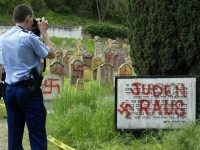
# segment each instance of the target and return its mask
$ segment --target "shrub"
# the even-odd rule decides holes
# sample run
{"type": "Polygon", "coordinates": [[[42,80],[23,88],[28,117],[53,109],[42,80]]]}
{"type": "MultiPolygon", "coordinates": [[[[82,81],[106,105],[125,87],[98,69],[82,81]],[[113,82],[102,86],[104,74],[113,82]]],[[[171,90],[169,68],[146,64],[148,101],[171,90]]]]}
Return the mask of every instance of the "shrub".
{"type": "Polygon", "coordinates": [[[127,37],[128,29],[127,27],[122,26],[118,26],[112,25],[108,23],[99,23],[97,24],[91,24],[84,27],[84,32],[88,34],[88,33],[92,35],[93,37],[96,36],[106,37],[110,38],[115,39],[116,37],[125,38],[127,37]]]}
{"type": "MultiPolygon", "coordinates": [[[[200,56],[199,49],[200,51],[200,24],[199,13],[200,1],[194,0],[178,0],[174,1],[170,0],[169,1],[163,0],[148,1],[144,0],[129,0],[129,4],[128,8],[130,35],[129,39],[131,46],[131,55],[137,74],[142,75],[194,75],[199,77],[200,73],[200,64],[199,60],[200,56]]],[[[197,90],[197,102],[199,102],[199,94],[199,90],[197,90]]],[[[199,78],[197,81],[197,89],[199,86],[199,78]]]]}

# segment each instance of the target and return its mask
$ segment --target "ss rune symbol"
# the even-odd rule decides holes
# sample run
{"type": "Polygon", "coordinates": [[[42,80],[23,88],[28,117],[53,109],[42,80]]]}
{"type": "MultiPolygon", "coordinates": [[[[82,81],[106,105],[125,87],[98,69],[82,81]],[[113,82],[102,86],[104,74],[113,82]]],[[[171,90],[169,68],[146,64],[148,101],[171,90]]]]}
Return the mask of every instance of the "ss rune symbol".
{"type": "Polygon", "coordinates": [[[119,107],[118,111],[121,115],[125,114],[125,116],[127,119],[131,119],[131,110],[133,110],[133,108],[130,104],[126,102],[122,102],[120,105],[120,109],[119,107]]]}

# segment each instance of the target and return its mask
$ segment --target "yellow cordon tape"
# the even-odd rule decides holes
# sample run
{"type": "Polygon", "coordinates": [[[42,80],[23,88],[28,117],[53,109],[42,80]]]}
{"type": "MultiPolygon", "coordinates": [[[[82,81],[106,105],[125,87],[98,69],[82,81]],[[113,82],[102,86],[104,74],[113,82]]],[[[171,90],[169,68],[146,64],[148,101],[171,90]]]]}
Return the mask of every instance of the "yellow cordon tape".
{"type": "Polygon", "coordinates": [[[4,104],[0,104],[1,109],[2,108],[5,108],[5,105],[4,104]]]}
{"type": "MultiPolygon", "coordinates": [[[[50,135],[46,138],[50,141],[50,142],[62,149],[65,150],[74,150],[76,149],[72,148],[69,146],[65,144],[54,138],[50,135]]],[[[0,104],[1,109],[2,108],[5,108],[5,105],[4,104],[0,104]]]]}
{"type": "Polygon", "coordinates": [[[69,147],[71,146],[66,145],[58,140],[54,138],[50,135],[46,138],[50,141],[50,142],[62,149],[65,150],[74,150],[76,149],[69,147]]]}

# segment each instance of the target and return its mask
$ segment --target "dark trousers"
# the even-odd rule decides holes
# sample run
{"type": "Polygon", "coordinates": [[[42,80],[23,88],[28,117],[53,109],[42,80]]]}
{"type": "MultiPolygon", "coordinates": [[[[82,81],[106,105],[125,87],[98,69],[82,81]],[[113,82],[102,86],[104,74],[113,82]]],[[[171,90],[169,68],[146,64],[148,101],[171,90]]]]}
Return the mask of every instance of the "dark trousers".
{"type": "Polygon", "coordinates": [[[28,129],[31,148],[31,150],[47,150],[47,139],[45,126],[46,118],[46,110],[44,106],[42,92],[40,88],[37,93],[33,96],[30,96],[30,89],[27,87],[20,85],[15,84],[17,85],[7,85],[6,90],[5,102],[7,111],[8,134],[8,150],[23,150],[22,142],[24,130],[25,122],[26,124],[28,129]]]}

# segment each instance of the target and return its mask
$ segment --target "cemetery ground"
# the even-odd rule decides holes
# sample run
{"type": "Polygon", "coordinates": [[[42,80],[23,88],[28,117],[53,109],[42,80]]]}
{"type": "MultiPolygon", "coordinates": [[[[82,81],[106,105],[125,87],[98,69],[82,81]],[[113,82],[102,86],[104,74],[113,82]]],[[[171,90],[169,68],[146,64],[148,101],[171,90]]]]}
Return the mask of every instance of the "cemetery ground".
{"type": "Polygon", "coordinates": [[[85,84],[84,90],[78,92],[75,87],[71,86],[69,82],[65,82],[64,88],[59,98],[55,98],[52,107],[55,112],[49,115],[47,125],[49,133],[57,139],[61,140],[66,144],[76,149],[81,150],[95,150],[99,149],[106,150],[150,150],[171,150],[175,149],[182,150],[196,150],[200,149],[200,127],[199,123],[186,125],[186,126],[180,129],[172,130],[146,130],[142,131],[140,135],[136,134],[132,132],[126,132],[124,131],[120,132],[115,129],[114,120],[114,110],[115,104],[114,91],[113,86],[107,85],[100,86],[96,81],[92,81],[85,84]]]}
{"type": "MultiPolygon", "coordinates": [[[[5,108],[1,107],[0,108],[0,150],[7,150],[7,124],[5,116],[6,116],[5,113],[5,108]]],[[[25,150],[30,150],[29,140],[28,137],[28,133],[27,128],[25,128],[23,141],[23,145],[25,150]]],[[[51,143],[52,142],[48,142],[48,149],[51,150],[59,150],[59,148],[51,143]]],[[[3,102],[4,101],[0,100],[0,104],[3,104],[3,102]]]]}
{"type": "MultiPolygon", "coordinates": [[[[82,91],[77,91],[75,87],[70,85],[70,84],[67,80],[63,89],[60,96],[54,98],[52,105],[53,113],[48,114],[47,121],[47,126],[48,134],[68,145],[78,150],[139,150],[175,150],[173,149],[182,150],[196,150],[200,149],[200,126],[198,122],[196,124],[190,125],[180,129],[172,130],[146,130],[139,136],[129,132],[119,132],[115,130],[114,119],[114,109],[115,103],[113,86],[106,85],[100,86],[96,81],[92,81],[87,83],[82,91]]],[[[6,124],[2,125],[2,109],[0,109],[1,114],[0,125],[1,131],[0,142],[0,149],[2,148],[2,144],[6,144],[6,124]]],[[[25,150],[29,150],[29,147],[27,133],[27,129],[25,132],[25,137],[23,142],[25,146],[25,150]]],[[[53,145],[49,141],[49,150],[53,150],[60,149],[53,145]]]]}
{"type": "MultiPolygon", "coordinates": [[[[60,89],[60,95],[55,97],[51,101],[50,99],[52,112],[47,115],[47,128],[48,134],[61,141],[67,145],[75,149],[80,150],[146,150],[175,150],[173,149],[182,150],[200,150],[200,126],[198,120],[196,124],[190,124],[180,129],[172,130],[143,130],[139,135],[136,131],[132,132],[122,131],[120,132],[115,129],[115,94],[113,84],[101,84],[101,86],[97,80],[91,80],[84,83],[84,87],[78,90],[75,85],[71,85],[70,81],[65,77],[63,88],[60,89]]],[[[55,44],[57,48],[61,47],[64,49],[68,45],[72,45],[71,49],[77,52],[76,41],[72,39],[66,39],[63,43],[62,38],[53,37],[52,40],[55,44]]],[[[0,131],[0,150],[2,149],[1,145],[6,143],[6,121],[1,116],[0,131]]],[[[94,43],[92,39],[85,39],[81,43],[86,42],[86,50],[94,52],[94,43]]],[[[25,149],[29,150],[28,144],[27,131],[26,129],[24,140],[25,149]]],[[[54,145],[49,142],[49,149],[54,150],[59,149],[54,145]]],[[[48,67],[44,75],[49,73],[48,67]]],[[[2,110],[0,107],[0,115],[2,110]]]]}

